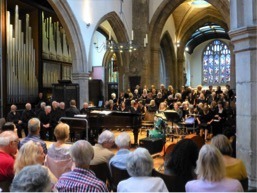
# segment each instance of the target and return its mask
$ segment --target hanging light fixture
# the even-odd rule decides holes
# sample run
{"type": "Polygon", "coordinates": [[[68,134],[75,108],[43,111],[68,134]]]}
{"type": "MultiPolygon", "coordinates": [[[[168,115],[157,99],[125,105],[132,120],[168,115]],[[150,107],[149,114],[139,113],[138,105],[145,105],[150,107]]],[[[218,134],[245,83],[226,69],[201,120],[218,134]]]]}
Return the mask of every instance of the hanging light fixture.
{"type": "MultiPolygon", "coordinates": [[[[144,39],[144,44],[142,45],[134,41],[134,32],[135,31],[131,30],[131,37],[129,41],[127,42],[115,42],[112,38],[112,31],[109,31],[109,36],[108,41],[107,39],[104,45],[103,43],[100,47],[97,42],[99,41],[95,41],[94,44],[98,51],[99,52],[101,52],[104,47],[106,51],[114,52],[118,52],[122,53],[127,51],[130,52],[136,51],[138,48],[142,47],[146,47],[146,46],[148,43],[148,35],[147,33],[144,39]]],[[[120,0],[121,4],[120,5],[120,12],[119,12],[121,20],[122,20],[126,29],[129,29],[127,23],[123,10],[123,0],[120,0]]]]}

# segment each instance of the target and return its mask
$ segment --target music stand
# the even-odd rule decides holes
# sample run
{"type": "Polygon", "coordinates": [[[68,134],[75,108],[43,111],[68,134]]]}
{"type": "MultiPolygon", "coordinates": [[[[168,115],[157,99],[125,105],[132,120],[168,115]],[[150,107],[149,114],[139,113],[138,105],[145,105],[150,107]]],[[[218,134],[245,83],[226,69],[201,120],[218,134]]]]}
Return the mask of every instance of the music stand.
{"type": "MultiPolygon", "coordinates": [[[[171,121],[172,125],[172,131],[174,127],[173,126],[174,121],[175,123],[179,123],[177,122],[181,121],[181,119],[179,115],[176,111],[172,110],[168,110],[164,111],[164,113],[166,117],[167,121],[171,121]]],[[[172,136],[172,140],[173,142],[173,138],[172,136]]]]}

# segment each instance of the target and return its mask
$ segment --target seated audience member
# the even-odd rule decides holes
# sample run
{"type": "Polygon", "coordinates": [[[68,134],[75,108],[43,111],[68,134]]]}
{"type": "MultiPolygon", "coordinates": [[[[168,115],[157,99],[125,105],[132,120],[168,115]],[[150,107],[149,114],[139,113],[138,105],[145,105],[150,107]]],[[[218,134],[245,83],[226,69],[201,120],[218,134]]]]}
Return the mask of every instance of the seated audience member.
{"type": "Polygon", "coordinates": [[[230,143],[228,139],[225,135],[220,134],[212,138],[211,143],[219,149],[223,156],[223,159],[225,163],[226,171],[226,175],[227,177],[236,179],[241,180],[247,178],[247,174],[245,166],[242,160],[231,157],[233,150],[230,143]]]}
{"type": "Polygon", "coordinates": [[[30,103],[26,103],[25,108],[25,109],[22,113],[21,119],[22,121],[22,127],[24,131],[26,136],[28,135],[28,122],[31,118],[36,117],[36,115],[32,109],[31,110],[31,105],[30,103]]]}
{"type": "Polygon", "coordinates": [[[109,163],[111,166],[111,164],[116,167],[122,169],[126,169],[126,165],[128,156],[130,152],[130,150],[129,152],[131,141],[130,136],[127,132],[123,132],[115,138],[115,144],[117,145],[118,149],[118,150],[115,156],[112,157],[109,163]]]}
{"type": "Polygon", "coordinates": [[[72,165],[72,161],[69,152],[71,145],[65,143],[68,139],[70,130],[68,125],[64,123],[59,123],[56,127],[54,131],[54,135],[55,135],[57,141],[51,144],[48,149],[48,153],[46,157],[45,164],[58,179],[63,173],[64,173],[71,170],[72,165]]]}
{"type": "Polygon", "coordinates": [[[187,192],[243,192],[243,189],[241,184],[238,180],[227,178],[225,176],[225,165],[222,156],[220,152],[214,145],[210,145],[206,144],[201,148],[197,162],[196,171],[198,178],[199,179],[195,180],[187,182],[187,183],[185,187],[187,192]]]}
{"type": "Polygon", "coordinates": [[[96,177],[94,173],[89,169],[90,163],[90,162],[94,156],[94,151],[90,143],[84,140],[79,140],[73,144],[70,149],[70,154],[72,158],[72,159],[75,163],[75,167],[72,171],[62,174],[62,175],[59,179],[55,187],[59,192],[108,192],[108,190],[104,182],[103,182],[96,177]]]}
{"type": "Polygon", "coordinates": [[[147,149],[143,148],[138,148],[133,152],[129,154],[126,167],[128,172],[131,177],[127,179],[120,182],[119,183],[117,187],[117,192],[168,192],[168,190],[164,182],[161,178],[157,177],[153,177],[151,176],[153,168],[153,160],[150,154],[147,149]]]}
{"type": "Polygon", "coordinates": [[[19,147],[19,148],[27,142],[31,140],[35,142],[39,142],[43,148],[45,154],[47,154],[47,148],[46,143],[42,140],[40,138],[40,120],[37,118],[33,118],[29,120],[28,125],[28,129],[29,133],[27,137],[26,137],[20,142],[19,147]]]}
{"type": "Polygon", "coordinates": [[[98,143],[93,146],[94,152],[94,158],[91,160],[90,165],[97,165],[103,163],[108,163],[110,159],[114,156],[114,153],[111,151],[110,150],[114,144],[114,140],[115,140],[114,134],[110,131],[109,130],[105,130],[99,135],[98,139],[98,143]]]}
{"type": "Polygon", "coordinates": [[[173,176],[176,176],[176,183],[173,183],[177,186],[172,187],[175,192],[185,192],[185,184],[189,181],[195,179],[196,179],[195,169],[196,167],[196,163],[198,156],[198,148],[197,146],[192,140],[188,139],[183,139],[178,142],[175,146],[172,152],[168,155],[166,155],[165,165],[165,174],[173,176]]]}
{"type": "Polygon", "coordinates": [[[24,167],[14,178],[10,188],[11,193],[12,192],[51,192],[52,190],[52,186],[49,175],[47,169],[38,164],[37,165],[33,165],[24,167]]]}
{"type": "Polygon", "coordinates": [[[0,134],[0,182],[2,182],[8,180],[12,180],[14,176],[14,169],[13,171],[15,156],[17,152],[18,148],[19,139],[16,133],[12,131],[5,131],[0,134]]]}
{"type": "Polygon", "coordinates": [[[17,109],[16,105],[11,105],[10,109],[11,109],[7,116],[7,117],[6,121],[9,122],[13,122],[16,126],[19,138],[22,138],[22,124],[21,117],[19,113],[18,111],[17,113],[17,109]]]}
{"type": "MultiPolygon", "coordinates": [[[[45,159],[45,155],[43,151],[43,149],[40,143],[38,142],[34,142],[31,140],[24,144],[20,149],[15,160],[14,167],[15,175],[17,175],[25,166],[34,165],[38,164],[43,165],[45,159]]],[[[57,181],[57,179],[47,167],[44,167],[48,169],[48,171],[51,181],[52,185],[54,185],[57,181]]]]}
{"type": "Polygon", "coordinates": [[[77,109],[76,105],[76,101],[75,100],[71,100],[70,102],[70,106],[65,112],[66,116],[69,117],[74,117],[74,115],[80,114],[80,110],[78,109],[77,109]]]}
{"type": "Polygon", "coordinates": [[[6,122],[3,126],[1,130],[1,132],[8,131],[15,131],[13,132],[17,133],[17,129],[14,123],[12,122],[6,122]]]}

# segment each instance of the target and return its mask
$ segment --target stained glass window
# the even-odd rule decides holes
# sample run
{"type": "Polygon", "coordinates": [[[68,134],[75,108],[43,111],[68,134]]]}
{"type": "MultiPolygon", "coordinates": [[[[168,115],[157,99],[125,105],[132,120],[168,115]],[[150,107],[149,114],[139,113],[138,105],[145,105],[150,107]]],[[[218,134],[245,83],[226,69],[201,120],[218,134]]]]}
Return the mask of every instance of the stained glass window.
{"type": "Polygon", "coordinates": [[[219,40],[214,40],[207,45],[203,52],[203,66],[202,70],[203,76],[202,82],[203,80],[203,85],[213,85],[228,84],[230,81],[230,66],[231,62],[230,57],[230,50],[227,44],[219,40]]]}

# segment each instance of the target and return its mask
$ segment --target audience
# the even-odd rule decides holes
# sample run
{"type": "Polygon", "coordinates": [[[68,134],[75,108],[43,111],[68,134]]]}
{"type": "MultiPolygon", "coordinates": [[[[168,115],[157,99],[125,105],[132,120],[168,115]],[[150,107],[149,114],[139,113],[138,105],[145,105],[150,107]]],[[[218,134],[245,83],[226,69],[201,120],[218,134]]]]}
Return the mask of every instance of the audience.
{"type": "Polygon", "coordinates": [[[63,173],[64,173],[71,170],[72,165],[72,161],[69,152],[71,145],[64,143],[68,140],[69,136],[70,130],[68,125],[64,123],[59,123],[56,127],[54,131],[54,134],[57,140],[57,141],[51,144],[48,149],[48,153],[46,157],[45,164],[58,179],[63,173]]]}
{"type": "Polygon", "coordinates": [[[10,190],[12,192],[51,192],[52,190],[52,186],[50,178],[47,169],[38,164],[36,165],[30,165],[25,167],[15,176],[11,185],[10,190]]]}
{"type": "Polygon", "coordinates": [[[114,140],[115,140],[114,134],[110,131],[109,130],[105,130],[99,135],[98,139],[98,143],[93,146],[94,152],[94,158],[91,160],[90,165],[97,165],[103,163],[109,163],[109,161],[114,155],[114,153],[110,150],[114,144],[114,140]]]}
{"type": "Polygon", "coordinates": [[[185,187],[186,188],[186,192],[243,192],[243,190],[242,186],[238,180],[227,178],[225,176],[226,171],[225,170],[225,165],[222,156],[220,152],[215,146],[206,144],[201,148],[197,162],[196,172],[198,176],[198,180],[188,181],[185,187]]]}
{"type": "Polygon", "coordinates": [[[12,180],[14,176],[14,172],[13,168],[14,166],[15,156],[17,152],[18,148],[19,139],[16,133],[12,131],[5,131],[1,133],[0,134],[0,182],[7,181],[9,180],[10,181],[12,180]]]}
{"type": "Polygon", "coordinates": [[[19,148],[27,142],[31,140],[35,142],[39,142],[43,148],[45,154],[47,154],[47,148],[46,143],[42,140],[40,138],[40,120],[37,118],[33,118],[29,120],[28,125],[28,129],[29,133],[27,137],[26,137],[20,142],[19,147],[19,148]]]}
{"type": "Polygon", "coordinates": [[[126,167],[128,172],[131,177],[127,179],[120,182],[119,183],[117,187],[117,192],[168,192],[168,190],[164,182],[161,178],[157,177],[153,177],[151,176],[153,168],[153,160],[150,154],[147,149],[143,148],[138,148],[133,152],[129,154],[126,167]]]}
{"type": "Polygon", "coordinates": [[[166,156],[165,163],[164,165],[165,169],[164,173],[168,175],[176,176],[176,182],[174,187],[172,187],[175,192],[185,192],[185,184],[189,181],[195,179],[196,179],[195,169],[196,167],[196,163],[198,156],[198,148],[196,144],[192,140],[188,139],[181,139],[175,146],[173,150],[170,154],[166,156]]]}
{"type": "Polygon", "coordinates": [[[63,174],[59,179],[55,187],[59,192],[108,192],[108,190],[104,182],[103,182],[96,177],[94,173],[89,169],[90,163],[90,162],[94,156],[94,152],[93,148],[90,143],[84,140],[79,140],[73,144],[70,149],[70,154],[72,158],[72,159],[75,163],[75,168],[71,171],[63,174]]]}
{"type": "Polygon", "coordinates": [[[126,165],[129,153],[130,153],[130,146],[131,142],[130,135],[126,132],[122,132],[122,133],[118,135],[115,139],[115,144],[117,145],[118,149],[118,150],[115,156],[112,157],[109,163],[111,166],[111,164],[116,167],[122,169],[126,169],[126,165]]]}
{"type": "Polygon", "coordinates": [[[226,136],[221,134],[218,135],[212,138],[211,143],[219,149],[223,156],[223,159],[225,163],[226,171],[226,175],[227,177],[236,179],[241,180],[247,178],[247,174],[245,166],[242,160],[231,157],[233,150],[231,146],[230,142],[226,136]]]}

